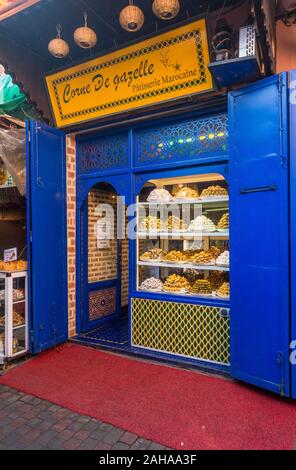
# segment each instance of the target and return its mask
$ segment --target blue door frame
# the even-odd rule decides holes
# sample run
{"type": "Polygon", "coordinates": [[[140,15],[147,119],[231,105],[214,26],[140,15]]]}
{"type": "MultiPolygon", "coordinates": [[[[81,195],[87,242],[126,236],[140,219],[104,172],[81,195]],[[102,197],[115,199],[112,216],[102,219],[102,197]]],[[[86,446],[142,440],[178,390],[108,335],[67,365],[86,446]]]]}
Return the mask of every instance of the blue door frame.
{"type": "MultiPolygon", "coordinates": [[[[77,258],[76,266],[77,278],[77,304],[76,315],[77,333],[84,333],[96,328],[100,325],[111,319],[115,319],[121,315],[121,298],[122,244],[121,240],[117,240],[117,251],[118,255],[117,264],[117,275],[115,279],[93,283],[89,283],[88,278],[88,194],[95,186],[101,183],[107,183],[111,185],[120,197],[124,198],[126,203],[129,199],[129,186],[127,183],[128,174],[124,173],[120,173],[116,175],[107,175],[99,177],[93,176],[79,179],[77,186],[77,242],[76,246],[77,258]],[[100,291],[104,291],[116,288],[116,301],[114,313],[105,317],[92,321],[89,316],[89,299],[92,294],[100,291]]],[[[100,301],[105,302],[105,298],[100,301]]]]}

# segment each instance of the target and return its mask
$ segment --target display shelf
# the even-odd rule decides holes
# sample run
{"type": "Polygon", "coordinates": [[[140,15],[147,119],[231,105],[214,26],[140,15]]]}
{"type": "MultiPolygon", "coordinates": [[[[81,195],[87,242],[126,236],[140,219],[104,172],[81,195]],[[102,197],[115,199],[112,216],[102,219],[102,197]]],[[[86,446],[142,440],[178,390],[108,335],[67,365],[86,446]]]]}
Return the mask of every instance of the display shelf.
{"type": "Polygon", "coordinates": [[[27,271],[10,272],[2,271],[0,275],[1,290],[4,291],[4,300],[1,301],[1,305],[4,305],[5,313],[1,318],[5,317],[5,324],[0,326],[1,333],[2,331],[0,349],[3,351],[1,360],[8,361],[24,355],[28,350],[28,314],[27,291],[27,271]],[[23,295],[23,298],[13,301],[14,291],[22,291],[23,295]],[[14,314],[18,315],[22,317],[22,324],[14,326],[14,314]]]}
{"type": "Polygon", "coordinates": [[[218,265],[198,265],[190,263],[174,263],[156,262],[152,262],[138,261],[138,266],[156,267],[163,268],[185,269],[193,269],[199,271],[218,271],[229,272],[231,268],[227,267],[223,267],[218,265]]]}
{"type": "Polygon", "coordinates": [[[137,206],[146,207],[169,206],[174,205],[192,205],[196,204],[203,205],[219,206],[224,203],[228,205],[229,203],[229,196],[228,198],[224,197],[226,198],[210,198],[206,199],[186,200],[173,201],[167,202],[169,201],[149,202],[139,202],[138,201],[137,206]]]}
{"type": "Polygon", "coordinates": [[[22,299],[17,301],[13,301],[13,305],[21,304],[22,303],[26,302],[26,299],[24,298],[22,299]]]}
{"type": "Polygon", "coordinates": [[[152,290],[148,291],[150,290],[139,289],[138,292],[144,294],[154,294],[158,296],[163,296],[182,297],[190,299],[212,300],[219,301],[227,303],[230,301],[230,298],[224,298],[217,295],[216,295],[214,291],[212,294],[206,295],[198,294],[187,292],[182,291],[184,292],[164,291],[166,290],[156,292],[152,290]]]}
{"type": "Polygon", "coordinates": [[[13,327],[13,330],[18,330],[25,327],[26,326],[25,322],[24,324],[13,327]]]}
{"type": "Polygon", "coordinates": [[[225,231],[217,232],[188,232],[184,231],[180,232],[176,231],[172,232],[156,231],[150,230],[152,231],[144,231],[138,230],[137,234],[139,238],[155,237],[156,238],[165,238],[169,239],[173,238],[178,239],[196,239],[211,238],[215,239],[224,238],[229,238],[229,230],[225,231]]]}

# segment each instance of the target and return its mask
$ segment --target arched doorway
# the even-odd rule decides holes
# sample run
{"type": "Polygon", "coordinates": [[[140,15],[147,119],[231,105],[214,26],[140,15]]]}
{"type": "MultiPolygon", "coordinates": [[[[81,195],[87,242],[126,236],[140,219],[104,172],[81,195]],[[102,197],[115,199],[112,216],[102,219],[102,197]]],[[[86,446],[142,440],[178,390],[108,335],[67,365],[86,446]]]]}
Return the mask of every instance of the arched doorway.
{"type": "Polygon", "coordinates": [[[120,196],[113,185],[105,180],[91,186],[85,198],[81,209],[83,222],[82,227],[82,236],[81,277],[80,281],[81,289],[81,333],[85,335],[85,339],[91,342],[113,346],[118,342],[128,342],[128,322],[127,318],[128,298],[128,241],[126,237],[125,202],[124,197],[120,196]]]}

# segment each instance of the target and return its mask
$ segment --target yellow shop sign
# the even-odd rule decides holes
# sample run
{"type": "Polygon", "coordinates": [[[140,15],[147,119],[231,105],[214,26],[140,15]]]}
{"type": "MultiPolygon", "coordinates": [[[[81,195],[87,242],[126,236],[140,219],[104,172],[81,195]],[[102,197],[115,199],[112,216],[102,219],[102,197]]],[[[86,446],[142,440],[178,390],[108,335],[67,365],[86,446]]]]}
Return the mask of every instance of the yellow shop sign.
{"type": "Polygon", "coordinates": [[[206,25],[205,19],[201,19],[160,35],[141,42],[50,75],[45,78],[51,103],[53,113],[57,127],[65,127],[148,106],[211,90],[213,85],[210,73],[208,69],[209,55],[206,25]]]}

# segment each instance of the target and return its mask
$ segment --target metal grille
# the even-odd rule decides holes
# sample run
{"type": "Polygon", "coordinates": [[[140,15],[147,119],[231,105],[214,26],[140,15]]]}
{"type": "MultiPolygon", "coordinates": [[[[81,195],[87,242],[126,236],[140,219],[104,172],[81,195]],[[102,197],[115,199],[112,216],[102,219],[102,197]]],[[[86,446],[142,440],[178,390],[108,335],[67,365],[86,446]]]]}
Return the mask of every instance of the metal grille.
{"type": "Polygon", "coordinates": [[[223,364],[229,364],[230,360],[230,333],[229,318],[222,317],[220,314],[220,308],[158,301],[143,299],[132,299],[132,346],[148,348],[153,350],[160,351],[223,364]]]}
{"type": "Polygon", "coordinates": [[[118,135],[114,135],[105,137],[100,137],[87,142],[81,143],[79,152],[80,160],[78,167],[81,174],[90,173],[100,170],[124,168],[128,166],[128,138],[127,134],[122,134],[118,135]]]}
{"type": "Polygon", "coordinates": [[[94,321],[114,314],[116,310],[116,288],[110,288],[104,289],[98,291],[90,292],[89,295],[89,321],[94,321]]]}
{"type": "Polygon", "coordinates": [[[169,161],[186,161],[204,156],[227,154],[228,148],[228,116],[225,114],[210,117],[206,119],[192,120],[179,124],[146,130],[139,132],[137,136],[137,161],[138,165],[169,161]]]}

